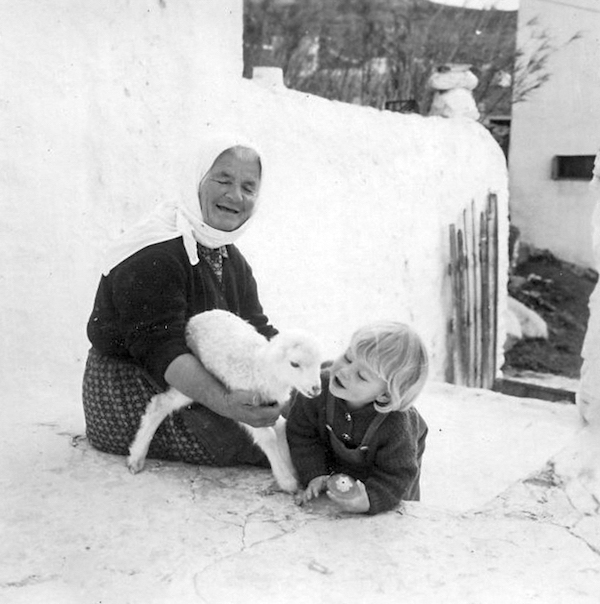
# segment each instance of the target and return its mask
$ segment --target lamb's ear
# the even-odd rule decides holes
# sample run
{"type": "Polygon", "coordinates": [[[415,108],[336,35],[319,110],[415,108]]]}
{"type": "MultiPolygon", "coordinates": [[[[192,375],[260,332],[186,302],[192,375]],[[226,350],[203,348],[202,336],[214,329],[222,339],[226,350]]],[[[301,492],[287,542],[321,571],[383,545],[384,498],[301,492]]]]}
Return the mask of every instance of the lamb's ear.
{"type": "Polygon", "coordinates": [[[273,349],[274,352],[276,352],[276,357],[280,360],[285,359],[289,354],[292,348],[292,343],[284,336],[280,333],[275,336],[271,339],[271,342],[276,344],[273,349]]]}
{"type": "Polygon", "coordinates": [[[296,351],[300,349],[301,351],[301,345],[299,342],[295,341],[286,341],[284,347],[283,346],[284,353],[288,356],[292,354],[296,351]]]}

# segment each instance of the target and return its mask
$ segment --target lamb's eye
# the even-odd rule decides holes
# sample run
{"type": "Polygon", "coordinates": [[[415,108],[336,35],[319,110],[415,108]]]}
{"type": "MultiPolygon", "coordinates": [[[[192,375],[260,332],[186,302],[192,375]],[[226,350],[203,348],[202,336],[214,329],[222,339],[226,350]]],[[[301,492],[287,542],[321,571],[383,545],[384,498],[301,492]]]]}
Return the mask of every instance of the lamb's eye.
{"type": "Polygon", "coordinates": [[[290,365],[294,368],[299,368],[300,366],[300,364],[296,362],[292,361],[290,361],[290,365]]]}

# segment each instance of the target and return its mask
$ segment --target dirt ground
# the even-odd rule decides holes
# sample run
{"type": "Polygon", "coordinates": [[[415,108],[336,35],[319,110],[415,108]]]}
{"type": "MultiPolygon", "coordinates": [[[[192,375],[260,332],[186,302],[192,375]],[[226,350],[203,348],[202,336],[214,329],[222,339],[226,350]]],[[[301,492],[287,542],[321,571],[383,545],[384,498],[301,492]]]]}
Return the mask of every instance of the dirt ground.
{"type": "Polygon", "coordinates": [[[589,315],[588,300],[598,278],[596,271],[560,261],[548,251],[535,250],[527,253],[525,259],[517,264],[510,278],[509,287],[509,294],[539,314],[547,322],[549,334],[548,340],[520,340],[505,355],[505,364],[502,370],[509,374],[512,369],[528,370],[566,376],[575,379],[579,377],[582,360],[580,356],[589,315]]]}

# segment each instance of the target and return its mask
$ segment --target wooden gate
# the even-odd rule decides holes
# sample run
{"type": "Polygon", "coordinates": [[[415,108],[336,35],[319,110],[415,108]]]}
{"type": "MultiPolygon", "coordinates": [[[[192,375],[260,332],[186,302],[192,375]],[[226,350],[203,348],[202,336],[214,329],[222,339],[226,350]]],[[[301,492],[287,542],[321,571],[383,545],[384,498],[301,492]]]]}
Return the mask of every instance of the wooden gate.
{"type": "Polygon", "coordinates": [[[498,219],[497,196],[489,193],[485,209],[477,215],[474,202],[463,212],[462,221],[449,227],[450,245],[450,256],[449,273],[451,277],[453,306],[453,312],[449,327],[449,338],[451,354],[450,382],[460,385],[492,389],[496,373],[497,329],[498,281],[498,219]]]}

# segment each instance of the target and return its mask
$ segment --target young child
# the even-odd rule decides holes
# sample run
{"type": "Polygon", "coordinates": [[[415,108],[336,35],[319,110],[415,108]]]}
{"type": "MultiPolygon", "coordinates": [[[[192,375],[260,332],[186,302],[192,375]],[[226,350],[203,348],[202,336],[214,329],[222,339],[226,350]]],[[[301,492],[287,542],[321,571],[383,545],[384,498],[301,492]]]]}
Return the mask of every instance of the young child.
{"type": "Polygon", "coordinates": [[[323,390],[319,397],[311,399],[298,395],[288,415],[287,434],[292,459],[305,490],[299,496],[299,503],[305,503],[327,489],[327,480],[332,473],[344,473],[357,480],[358,493],[349,499],[327,490],[328,496],[346,512],[375,514],[392,509],[402,500],[420,500],[419,483],[421,462],[428,427],[413,405],[426,380],[428,371],[428,356],[422,341],[413,330],[403,323],[384,321],[362,327],[353,334],[349,347],[323,374],[323,390]]]}

